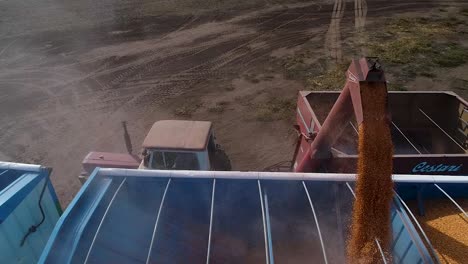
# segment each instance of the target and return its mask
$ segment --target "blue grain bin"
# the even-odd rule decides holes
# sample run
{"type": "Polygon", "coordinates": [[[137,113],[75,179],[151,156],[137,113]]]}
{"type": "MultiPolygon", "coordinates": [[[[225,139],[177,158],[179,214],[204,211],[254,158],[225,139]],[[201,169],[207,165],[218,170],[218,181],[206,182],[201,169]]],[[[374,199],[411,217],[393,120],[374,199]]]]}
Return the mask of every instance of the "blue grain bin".
{"type": "Polygon", "coordinates": [[[35,165],[0,162],[0,263],[37,263],[49,237],[61,213],[61,210],[54,190],[49,180],[50,169],[35,165]],[[31,229],[35,229],[35,232],[27,233],[31,229]],[[40,200],[41,208],[39,205],[40,200]]]}
{"type": "MultiPolygon", "coordinates": [[[[353,198],[352,185],[342,179],[327,180],[328,174],[319,179],[299,178],[306,174],[284,173],[228,172],[151,171],[97,168],[93,173],[60,219],[38,263],[275,263],[345,263],[345,249],[353,198]]],[[[392,259],[394,263],[434,263],[432,258],[401,203],[395,198],[392,207],[392,259]]]]}

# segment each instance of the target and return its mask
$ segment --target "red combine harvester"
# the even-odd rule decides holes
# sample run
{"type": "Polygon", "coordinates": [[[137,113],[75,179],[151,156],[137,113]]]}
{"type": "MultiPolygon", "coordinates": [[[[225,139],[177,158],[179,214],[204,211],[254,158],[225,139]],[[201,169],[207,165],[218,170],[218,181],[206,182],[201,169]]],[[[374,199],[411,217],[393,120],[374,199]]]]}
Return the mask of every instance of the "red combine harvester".
{"type": "MultiPolygon", "coordinates": [[[[452,92],[436,92],[420,91],[410,92],[388,92],[388,107],[394,151],[393,172],[397,174],[419,174],[468,175],[468,170],[467,138],[468,134],[468,103],[452,92]]],[[[297,109],[297,123],[300,133],[293,161],[293,172],[323,172],[352,173],[356,172],[358,137],[358,128],[362,120],[361,85],[386,83],[384,73],[376,59],[364,58],[352,62],[346,74],[347,80],[344,88],[341,92],[317,91],[301,91],[298,96],[297,109]]]]}

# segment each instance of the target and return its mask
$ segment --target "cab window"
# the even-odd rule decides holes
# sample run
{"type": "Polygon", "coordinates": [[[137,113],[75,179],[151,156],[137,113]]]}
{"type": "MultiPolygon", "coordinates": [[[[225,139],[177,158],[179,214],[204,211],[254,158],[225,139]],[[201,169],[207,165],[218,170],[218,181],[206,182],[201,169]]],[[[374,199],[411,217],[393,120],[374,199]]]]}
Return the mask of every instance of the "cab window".
{"type": "Polygon", "coordinates": [[[150,165],[150,168],[164,170],[164,169],[171,170],[199,170],[199,163],[197,157],[195,153],[185,152],[170,152],[152,151],[152,157],[150,165]]]}
{"type": "Polygon", "coordinates": [[[195,153],[170,153],[173,154],[173,162],[171,168],[175,170],[199,170],[199,167],[198,160],[195,153]]]}
{"type": "Polygon", "coordinates": [[[153,152],[151,161],[150,168],[164,170],[162,169],[166,169],[163,153],[161,152],[153,152]]]}

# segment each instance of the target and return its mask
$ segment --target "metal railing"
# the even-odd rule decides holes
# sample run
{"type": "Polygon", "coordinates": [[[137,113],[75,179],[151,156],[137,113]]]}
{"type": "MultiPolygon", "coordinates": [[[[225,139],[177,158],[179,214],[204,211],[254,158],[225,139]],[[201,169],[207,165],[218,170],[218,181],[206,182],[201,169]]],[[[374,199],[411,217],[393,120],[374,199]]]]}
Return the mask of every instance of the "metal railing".
{"type": "Polygon", "coordinates": [[[315,223],[317,228],[323,256],[325,264],[329,263],[328,262],[328,261],[324,244],[322,236],[322,231],[321,233],[320,227],[313,203],[308,190],[304,181],[302,181],[303,186],[307,196],[314,218],[315,223]]]}
{"type": "Polygon", "coordinates": [[[257,180],[258,186],[259,195],[260,199],[262,216],[263,225],[264,237],[266,260],[266,264],[270,264],[271,263],[270,256],[270,250],[273,250],[269,248],[270,243],[269,242],[270,237],[269,236],[269,232],[268,227],[266,223],[266,219],[265,208],[263,198],[261,185],[260,180],[257,180]]]}
{"type": "Polygon", "coordinates": [[[419,222],[415,216],[407,205],[404,201],[398,194],[397,192],[394,192],[395,195],[406,210],[410,215],[413,221],[416,225],[419,231],[423,237],[425,241],[429,247],[433,256],[437,263],[440,263],[440,259],[439,259],[437,254],[433,246],[428,237],[421,226],[419,222]]]}
{"type": "Polygon", "coordinates": [[[93,239],[86,255],[86,257],[84,261],[84,264],[86,264],[88,261],[92,251],[96,240],[100,232],[101,228],[114,201],[117,196],[118,195],[121,188],[124,184],[126,182],[126,178],[124,178],[116,190],[111,199],[103,215],[96,231],[94,235],[93,239]]]}
{"type": "Polygon", "coordinates": [[[213,224],[214,205],[215,191],[216,183],[216,179],[213,179],[212,195],[211,200],[210,218],[209,231],[208,242],[207,251],[207,255],[206,264],[208,264],[209,263],[211,247],[212,228],[213,224]]]}
{"type": "Polygon", "coordinates": [[[448,193],[438,185],[439,184],[434,183],[434,186],[440,190],[456,207],[464,214],[464,216],[468,218],[468,214],[467,213],[448,193]]]}
{"type": "Polygon", "coordinates": [[[464,151],[466,152],[466,148],[465,150],[464,147],[463,147],[451,136],[440,126],[428,115],[422,110],[423,109],[418,108],[421,113],[431,122],[452,141],[459,147],[464,151]]]}
{"type": "Polygon", "coordinates": [[[164,203],[167,192],[171,182],[171,178],[169,178],[164,191],[160,205],[158,211],[157,216],[154,227],[150,244],[147,256],[146,263],[146,264],[150,263],[151,256],[153,245],[154,247],[154,241],[157,230],[158,225],[161,213],[164,203]]]}
{"type": "Polygon", "coordinates": [[[423,154],[421,152],[411,141],[402,131],[393,121],[391,123],[407,141],[419,154],[423,154]]]}

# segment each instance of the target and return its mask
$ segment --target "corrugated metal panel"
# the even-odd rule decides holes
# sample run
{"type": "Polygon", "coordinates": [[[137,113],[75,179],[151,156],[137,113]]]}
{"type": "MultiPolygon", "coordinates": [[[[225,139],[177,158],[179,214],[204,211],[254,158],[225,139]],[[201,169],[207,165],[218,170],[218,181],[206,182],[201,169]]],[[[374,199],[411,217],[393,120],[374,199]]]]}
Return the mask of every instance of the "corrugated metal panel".
{"type": "Polygon", "coordinates": [[[48,170],[28,171],[12,169],[8,169],[3,171],[0,182],[4,183],[3,188],[0,192],[0,263],[37,263],[44,247],[59,217],[59,210],[57,210],[57,200],[52,185],[48,184],[48,170]],[[39,206],[39,199],[45,183],[46,184],[41,203],[45,217],[43,223],[37,227],[37,230],[29,235],[24,239],[31,226],[36,225],[41,222],[42,216],[39,206]],[[21,245],[23,238],[25,243],[21,245]]]}
{"type": "Polygon", "coordinates": [[[398,200],[393,201],[396,205],[392,213],[391,223],[392,227],[392,233],[393,237],[392,248],[394,263],[408,264],[419,263],[432,263],[428,250],[422,245],[422,241],[418,241],[419,243],[414,243],[413,240],[412,235],[417,234],[417,232],[413,225],[401,206],[398,200]]]}
{"type": "MultiPolygon", "coordinates": [[[[188,172],[119,170],[96,170],[67,209],[54,230],[39,263],[204,263],[275,263],[273,262],[302,263],[309,261],[316,263],[343,263],[345,259],[345,247],[352,207],[353,193],[351,185],[338,177],[332,181],[327,181],[325,176],[318,180],[303,174],[305,180],[297,180],[298,174],[228,172],[230,175],[214,172],[188,172]],[[112,171],[112,176],[105,174],[112,171]]],[[[398,263],[432,263],[431,256],[400,202],[396,197],[392,207],[393,249],[392,255],[398,263]]]]}

